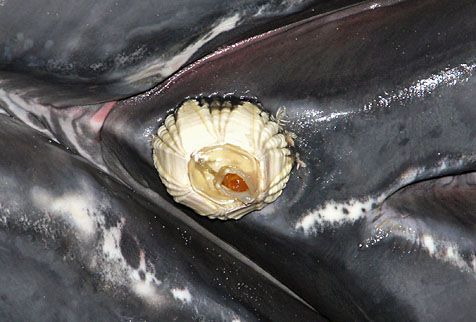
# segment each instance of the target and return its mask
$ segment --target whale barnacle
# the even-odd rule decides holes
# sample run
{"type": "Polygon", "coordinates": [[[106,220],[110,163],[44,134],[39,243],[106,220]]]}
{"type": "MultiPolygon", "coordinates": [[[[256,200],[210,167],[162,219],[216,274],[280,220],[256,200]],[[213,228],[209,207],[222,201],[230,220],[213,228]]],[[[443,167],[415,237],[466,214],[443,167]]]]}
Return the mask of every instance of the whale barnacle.
{"type": "Polygon", "coordinates": [[[251,211],[260,209],[272,202],[281,194],[289,178],[294,161],[284,128],[280,122],[261,109],[260,105],[247,101],[232,102],[227,100],[204,100],[188,99],[174,113],[166,118],[153,140],[153,157],[155,166],[163,183],[174,200],[191,208],[201,215],[221,219],[238,219],[251,211]]]}

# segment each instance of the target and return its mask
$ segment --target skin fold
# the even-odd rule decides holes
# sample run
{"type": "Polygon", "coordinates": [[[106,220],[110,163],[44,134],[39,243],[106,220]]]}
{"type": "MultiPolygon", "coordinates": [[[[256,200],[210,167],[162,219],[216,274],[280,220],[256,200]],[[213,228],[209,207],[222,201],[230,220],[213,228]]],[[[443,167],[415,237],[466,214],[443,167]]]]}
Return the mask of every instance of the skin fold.
{"type": "MultiPolygon", "coordinates": [[[[98,297],[97,314],[111,320],[121,315],[140,318],[231,320],[360,320],[467,320],[476,314],[473,303],[476,296],[473,184],[476,166],[474,118],[476,54],[476,5],[470,1],[422,1],[368,1],[316,15],[305,16],[269,31],[226,46],[186,66],[149,91],[118,101],[114,95],[105,104],[100,94],[91,106],[79,104],[66,105],[57,97],[4,89],[1,144],[7,153],[0,167],[4,174],[3,228],[0,241],[9,252],[19,253],[16,259],[25,274],[40,262],[57,278],[38,270],[30,279],[42,281],[44,287],[68,290],[67,298],[98,297]],[[271,114],[284,106],[287,112],[286,127],[297,135],[296,149],[307,168],[294,169],[283,195],[273,204],[238,221],[215,221],[199,217],[189,209],[174,203],[162,184],[153,165],[150,140],[167,115],[187,98],[199,96],[256,100],[271,114]],[[84,280],[84,291],[66,285],[75,285],[84,280]],[[11,141],[20,142],[16,149],[8,148],[11,141]],[[145,267],[146,278],[142,281],[139,270],[145,267]],[[114,264],[117,257],[127,264],[114,264]],[[124,268],[118,274],[114,265],[124,268]],[[143,287],[150,280],[153,288],[143,287]]],[[[76,306],[54,306],[60,317],[75,316],[76,306]]],[[[22,275],[6,268],[4,273],[12,275],[11,289],[20,288],[22,275]]],[[[16,305],[0,304],[12,309],[4,317],[15,316],[16,305]]],[[[39,299],[38,312],[48,318],[39,299]]],[[[5,264],[14,256],[3,256],[5,264]]]]}
{"type": "Polygon", "coordinates": [[[95,169],[90,165],[32,130],[6,116],[1,116],[0,145],[5,152],[14,140],[17,147],[0,161],[2,185],[11,187],[2,194],[2,232],[0,236],[2,272],[2,290],[1,315],[3,319],[86,320],[104,320],[207,319],[220,320],[274,318],[313,320],[320,319],[319,314],[281,288],[236,251],[231,251],[202,231],[176,221],[172,216],[161,216],[171,211],[153,205],[95,169]],[[28,310],[22,309],[26,301],[30,305],[28,310]]]}
{"type": "Polygon", "coordinates": [[[223,46],[309,16],[324,12],[357,2],[357,0],[333,0],[329,1],[311,0],[290,1],[274,0],[243,0],[221,1],[214,0],[146,1],[134,4],[124,0],[107,0],[100,3],[89,0],[75,1],[39,0],[30,0],[22,2],[6,1],[2,2],[0,13],[0,64],[2,89],[20,94],[24,99],[58,107],[92,104],[135,95],[153,87],[183,66],[223,46]]]}

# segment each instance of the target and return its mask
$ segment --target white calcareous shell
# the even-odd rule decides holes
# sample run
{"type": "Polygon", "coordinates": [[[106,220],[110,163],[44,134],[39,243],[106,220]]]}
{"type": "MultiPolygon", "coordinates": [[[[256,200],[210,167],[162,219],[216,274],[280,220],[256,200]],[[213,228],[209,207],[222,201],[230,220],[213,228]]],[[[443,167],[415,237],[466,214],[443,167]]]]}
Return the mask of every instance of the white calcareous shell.
{"type": "Polygon", "coordinates": [[[272,120],[269,115],[253,103],[245,101],[235,105],[227,101],[200,102],[192,99],[184,102],[173,115],[169,115],[153,140],[153,157],[155,166],[163,183],[176,202],[181,203],[191,208],[201,215],[222,219],[237,219],[252,211],[257,210],[274,201],[282,192],[288,180],[294,160],[289,149],[285,135],[279,122],[272,120]]]}

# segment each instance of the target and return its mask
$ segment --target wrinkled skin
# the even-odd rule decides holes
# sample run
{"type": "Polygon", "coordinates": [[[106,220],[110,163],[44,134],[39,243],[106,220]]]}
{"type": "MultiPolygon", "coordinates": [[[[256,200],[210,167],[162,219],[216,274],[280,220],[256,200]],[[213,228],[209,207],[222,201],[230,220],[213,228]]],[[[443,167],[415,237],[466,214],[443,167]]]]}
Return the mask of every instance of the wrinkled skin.
{"type": "Polygon", "coordinates": [[[365,2],[321,15],[305,15],[283,27],[225,48],[191,64],[150,91],[122,100],[103,103],[99,94],[95,105],[51,107],[63,101],[47,93],[41,97],[16,90],[3,93],[4,110],[18,119],[1,116],[2,188],[2,273],[9,292],[0,303],[5,318],[17,318],[24,298],[35,304],[20,317],[51,319],[127,319],[284,320],[468,320],[476,314],[475,206],[474,202],[475,136],[476,5],[471,1],[379,1],[365,2]],[[167,194],[153,167],[150,138],[167,114],[187,97],[231,95],[259,100],[267,111],[274,112],[281,106],[286,106],[290,129],[297,134],[296,149],[308,167],[295,170],[282,196],[273,204],[238,221],[214,221],[197,216],[193,211],[174,203],[167,194]]]}

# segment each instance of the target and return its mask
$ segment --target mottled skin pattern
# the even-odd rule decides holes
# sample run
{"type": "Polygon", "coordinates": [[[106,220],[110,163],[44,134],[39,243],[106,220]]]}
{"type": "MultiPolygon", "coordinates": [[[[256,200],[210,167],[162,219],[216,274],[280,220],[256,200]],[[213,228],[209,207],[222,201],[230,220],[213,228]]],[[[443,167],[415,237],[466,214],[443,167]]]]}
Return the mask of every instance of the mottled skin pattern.
{"type": "MultiPolygon", "coordinates": [[[[349,200],[389,194],[404,185],[426,178],[473,170],[475,153],[473,116],[476,97],[474,72],[475,46],[475,6],[469,2],[455,4],[448,1],[425,1],[417,3],[406,2],[392,6],[371,9],[368,4],[309,20],[242,43],[200,61],[162,86],[146,94],[120,103],[106,121],[103,137],[104,143],[110,150],[108,166],[125,179],[151,188],[170,201],[160,183],[154,178],[148,145],[138,133],[148,133],[183,96],[227,94],[255,96],[272,112],[282,105],[287,108],[291,130],[298,135],[297,147],[308,168],[295,173],[283,196],[274,207],[236,222],[213,222],[194,217],[198,222],[249,256],[330,319],[464,319],[475,314],[476,283],[473,268],[468,272],[430,257],[425,250],[413,247],[413,236],[389,235],[377,246],[362,250],[359,246],[373,233],[372,219],[378,215],[377,210],[368,209],[362,220],[341,225],[318,225],[308,234],[296,225],[307,213],[332,200],[343,203],[349,200]],[[446,288],[445,292],[437,291],[442,282],[446,288]],[[130,155],[141,155],[134,161],[130,155]],[[455,299],[454,293],[465,294],[455,299]],[[445,19],[436,19],[444,14],[445,19]]],[[[445,233],[451,237],[455,232],[449,228],[445,233]]],[[[415,235],[424,234],[421,228],[415,235]]]]}
{"type": "Polygon", "coordinates": [[[0,80],[2,88],[21,92],[24,98],[35,98],[45,104],[52,104],[58,107],[91,104],[130,96],[151,88],[181,67],[211,52],[217,48],[315,14],[324,12],[357,2],[359,0],[302,0],[298,1],[278,0],[230,0],[226,1],[208,0],[155,1],[148,0],[133,4],[127,0],[104,0],[99,3],[93,0],[28,0],[20,2],[5,0],[0,3],[0,80]],[[224,25],[216,30],[217,25],[225,21],[224,25]]]}
{"type": "MultiPolygon", "coordinates": [[[[56,109],[44,104],[32,105],[29,96],[5,95],[5,109],[26,124],[1,116],[0,148],[8,152],[0,164],[5,193],[2,197],[2,247],[15,255],[0,254],[2,262],[19,262],[18,272],[5,265],[4,274],[10,276],[8,290],[24,288],[22,275],[43,262],[46,268],[30,276],[32,295],[24,290],[17,298],[35,299],[25,318],[40,316],[44,319],[81,319],[99,315],[103,319],[133,319],[278,320],[316,320],[322,317],[337,321],[360,320],[468,320],[476,314],[476,287],[473,174],[461,174],[476,170],[475,121],[476,83],[476,5],[471,1],[371,1],[303,20],[227,47],[188,66],[149,92],[112,103],[56,109]],[[237,221],[220,222],[198,217],[191,210],[173,203],[153,168],[150,139],[167,114],[189,96],[245,97],[258,100],[270,113],[286,106],[290,130],[297,134],[296,147],[307,167],[294,171],[282,197],[271,206],[237,221]],[[47,309],[41,295],[45,288],[64,290],[65,304],[53,296],[47,300],[56,316],[47,309]],[[64,207],[64,198],[70,195],[90,202],[83,207],[64,207]],[[74,150],[79,157],[44,139],[44,133],[74,150]],[[147,293],[140,286],[154,277],[158,280],[147,293]],[[110,239],[116,237],[117,247],[104,247],[110,239]],[[116,272],[114,264],[124,268],[126,272],[116,272]],[[139,270],[145,268],[147,275],[143,280],[139,270]],[[85,313],[77,304],[92,308],[85,313]],[[125,266],[115,261],[119,256],[125,266]]],[[[18,303],[0,295],[0,306],[8,319],[18,316],[18,303]]]]}
{"type": "Polygon", "coordinates": [[[310,320],[318,317],[317,313],[276,286],[257,272],[233,252],[214,242],[192,227],[174,219],[168,210],[154,205],[96,170],[90,165],[21,124],[5,116],[0,116],[0,148],[6,152],[14,141],[17,147],[0,161],[2,185],[11,187],[0,198],[2,207],[0,243],[1,247],[0,258],[2,270],[1,314],[2,319],[47,320],[115,320],[132,318],[136,320],[200,320],[229,320],[238,319],[249,320],[278,317],[288,320],[310,320]],[[117,260],[105,246],[108,234],[119,228],[117,244],[122,259],[117,260]],[[174,299],[171,289],[188,289],[192,297],[189,304],[174,299]],[[136,291],[140,286],[150,287],[151,293],[136,291]],[[75,200],[79,200],[79,214],[72,210],[75,200]],[[28,310],[17,310],[26,303],[30,304],[28,310]],[[146,262],[145,268],[140,266],[142,253],[146,262]],[[152,272],[157,281],[148,282],[152,272]]]}

